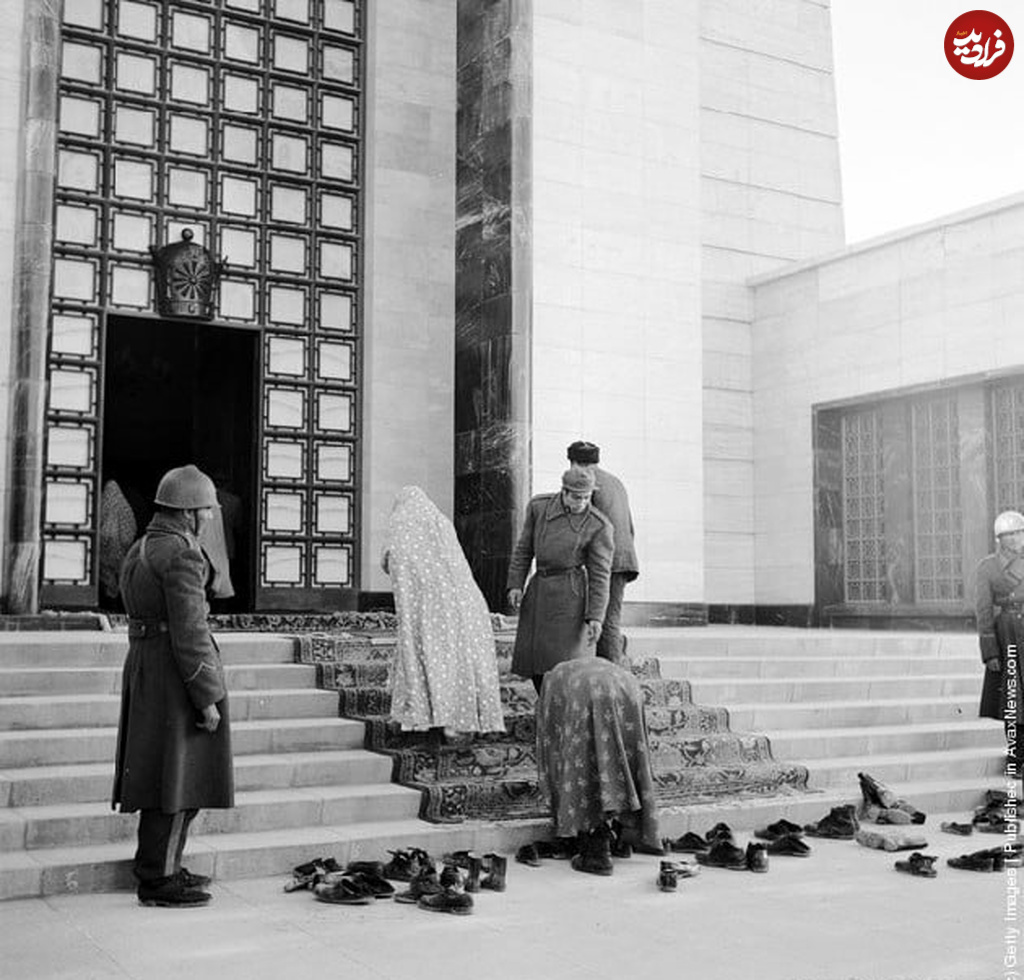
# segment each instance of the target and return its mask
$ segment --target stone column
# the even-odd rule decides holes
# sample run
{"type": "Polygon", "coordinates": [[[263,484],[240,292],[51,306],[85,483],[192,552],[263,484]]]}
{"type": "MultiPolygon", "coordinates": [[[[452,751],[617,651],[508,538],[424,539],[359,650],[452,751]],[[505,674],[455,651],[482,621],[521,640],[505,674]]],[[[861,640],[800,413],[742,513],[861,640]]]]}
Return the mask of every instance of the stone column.
{"type": "Polygon", "coordinates": [[[40,531],[43,494],[43,461],[46,403],[46,362],[53,230],[52,226],[59,61],[60,0],[33,0],[24,5],[24,93],[21,141],[18,150],[21,169],[18,190],[11,351],[8,499],[4,564],[4,609],[11,613],[35,613],[39,602],[40,531]]]}

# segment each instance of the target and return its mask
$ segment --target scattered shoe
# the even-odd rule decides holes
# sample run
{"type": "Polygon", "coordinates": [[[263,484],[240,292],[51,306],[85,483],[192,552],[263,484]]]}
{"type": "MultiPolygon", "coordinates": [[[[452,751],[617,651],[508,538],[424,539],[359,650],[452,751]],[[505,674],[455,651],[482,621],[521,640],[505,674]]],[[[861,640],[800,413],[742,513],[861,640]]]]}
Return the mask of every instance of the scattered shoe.
{"type": "Polygon", "coordinates": [[[349,874],[368,874],[383,878],[385,869],[383,862],[379,861],[358,860],[356,861],[350,861],[345,868],[345,872],[349,874]]]}
{"type": "Polygon", "coordinates": [[[675,865],[669,861],[662,861],[657,879],[657,884],[659,889],[664,892],[677,891],[678,887],[678,873],[675,865]]]}
{"type": "Polygon", "coordinates": [[[941,831],[948,833],[963,836],[970,836],[974,829],[972,824],[952,822],[941,822],[941,831]]]}
{"type": "Polygon", "coordinates": [[[463,885],[465,891],[471,893],[479,892],[481,875],[483,868],[483,863],[481,857],[475,854],[470,854],[467,859],[467,864],[466,873],[463,885]]]}
{"type": "Polygon", "coordinates": [[[808,835],[823,838],[852,840],[858,828],[858,823],[855,814],[855,807],[851,804],[835,807],[824,817],[815,823],[805,825],[804,830],[808,835]]]}
{"type": "Polygon", "coordinates": [[[787,835],[799,837],[803,835],[804,831],[801,826],[785,819],[780,819],[774,823],[754,831],[754,837],[771,842],[787,835]]]}
{"type": "Polygon", "coordinates": [[[366,884],[357,876],[344,873],[335,873],[327,880],[317,883],[313,889],[315,899],[324,903],[348,905],[366,905],[373,904],[375,900],[374,896],[366,884]]]}
{"type": "Polygon", "coordinates": [[[200,907],[211,902],[211,895],[205,891],[186,885],[180,877],[176,875],[154,881],[140,883],[137,892],[138,901],[142,906],[176,908],[200,907]]]}
{"type": "Polygon", "coordinates": [[[697,853],[709,851],[710,845],[705,838],[693,832],[688,832],[669,843],[672,851],[684,853],[697,853]]]}
{"type": "Polygon", "coordinates": [[[439,879],[442,889],[450,889],[463,890],[464,876],[463,871],[453,864],[445,864],[441,872],[439,879]]]}
{"type": "Polygon", "coordinates": [[[406,850],[388,851],[392,856],[390,861],[383,868],[383,876],[390,880],[407,882],[416,877],[420,870],[420,864],[417,856],[406,850]]]}
{"type": "Polygon", "coordinates": [[[786,834],[769,842],[767,846],[768,854],[772,855],[802,857],[810,857],[812,848],[795,834],[786,834]]]}
{"type": "Polygon", "coordinates": [[[975,816],[973,820],[973,825],[977,828],[979,832],[1004,834],[1006,830],[1007,822],[1002,812],[993,810],[975,816]]]}
{"type": "Polygon", "coordinates": [[[855,840],[863,846],[870,848],[892,852],[904,850],[914,850],[928,846],[928,842],[922,835],[910,832],[886,832],[859,828],[855,835],[855,840]]]}
{"type": "Polygon", "coordinates": [[[947,865],[955,869],[979,872],[993,872],[997,870],[995,859],[992,855],[984,851],[980,851],[947,859],[947,865]]]}
{"type": "Polygon", "coordinates": [[[536,841],[535,848],[539,857],[543,859],[570,860],[576,853],[576,842],[570,838],[558,838],[553,841],[536,841]]]}
{"type": "Polygon", "coordinates": [[[747,857],[746,852],[727,840],[719,840],[714,843],[707,852],[697,853],[696,857],[699,864],[706,866],[724,868],[732,870],[747,870],[747,857]]]}
{"type": "Polygon", "coordinates": [[[325,858],[316,858],[311,861],[296,866],[293,870],[293,879],[284,885],[284,891],[288,893],[299,890],[308,889],[320,882],[329,874],[341,871],[340,866],[332,856],[325,858]]]}
{"type": "Polygon", "coordinates": [[[876,817],[875,822],[879,824],[902,825],[909,825],[913,822],[910,814],[899,808],[882,808],[876,817]]]}
{"type": "Polygon", "coordinates": [[[746,865],[748,870],[752,872],[765,873],[769,871],[769,863],[767,850],[768,844],[757,842],[749,842],[746,851],[746,865]]]}
{"type": "Polygon", "coordinates": [[[516,861],[531,867],[541,867],[541,859],[536,846],[531,843],[523,845],[517,850],[515,858],[516,861]]]}
{"type": "Polygon", "coordinates": [[[896,870],[916,876],[932,878],[937,877],[937,871],[934,866],[937,857],[932,855],[925,855],[919,852],[913,852],[907,860],[897,860],[894,864],[896,870]]]}
{"type": "Polygon", "coordinates": [[[428,894],[421,897],[417,903],[419,908],[437,912],[459,915],[468,915],[473,913],[473,899],[471,895],[449,888],[445,888],[435,894],[428,894]]]}
{"type": "Polygon", "coordinates": [[[406,904],[415,904],[424,896],[440,893],[442,889],[437,871],[432,867],[424,867],[410,883],[406,891],[396,894],[395,902],[406,904]]]}
{"type": "Polygon", "coordinates": [[[580,833],[579,838],[580,850],[571,860],[571,865],[574,870],[585,873],[606,876],[613,874],[613,865],[611,857],[611,832],[607,827],[601,826],[588,833],[580,833]]]}
{"type": "Polygon", "coordinates": [[[492,852],[484,856],[487,868],[487,872],[480,882],[480,888],[500,892],[506,891],[507,857],[492,852]]]}
{"type": "Polygon", "coordinates": [[[723,840],[735,844],[733,833],[729,825],[723,822],[719,822],[706,833],[705,838],[710,846],[717,842],[723,840]]]}
{"type": "MultiPolygon", "coordinates": [[[[350,877],[360,881],[374,899],[386,899],[394,897],[396,889],[384,876],[368,872],[358,872],[350,877]]],[[[326,880],[330,881],[330,875],[326,880]]]]}
{"type": "Polygon", "coordinates": [[[863,799],[866,806],[877,806],[882,809],[896,807],[897,799],[896,794],[882,783],[867,773],[857,773],[863,799]]]}

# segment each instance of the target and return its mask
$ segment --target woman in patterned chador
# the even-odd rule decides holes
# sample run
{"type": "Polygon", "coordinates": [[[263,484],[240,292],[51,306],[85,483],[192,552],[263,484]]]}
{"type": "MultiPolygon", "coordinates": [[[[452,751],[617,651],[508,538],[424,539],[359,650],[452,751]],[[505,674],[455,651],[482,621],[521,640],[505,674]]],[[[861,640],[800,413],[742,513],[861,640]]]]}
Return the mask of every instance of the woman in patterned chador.
{"type": "Polygon", "coordinates": [[[435,729],[447,735],[504,731],[494,636],[486,601],[475,583],[452,524],[418,486],[406,486],[397,494],[389,521],[389,543],[382,557],[382,566],[391,578],[398,621],[397,651],[392,686],[391,716],[405,730],[435,729]]]}

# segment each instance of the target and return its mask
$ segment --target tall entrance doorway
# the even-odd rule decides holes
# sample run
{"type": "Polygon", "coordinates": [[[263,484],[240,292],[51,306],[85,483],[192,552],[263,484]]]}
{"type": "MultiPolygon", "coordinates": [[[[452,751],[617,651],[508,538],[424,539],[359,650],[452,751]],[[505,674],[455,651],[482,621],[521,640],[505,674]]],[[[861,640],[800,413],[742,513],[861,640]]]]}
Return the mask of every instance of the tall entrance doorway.
{"type": "MultiPolygon", "coordinates": [[[[251,516],[259,510],[255,507],[258,400],[258,331],[110,315],[107,323],[103,406],[101,478],[109,502],[109,481],[116,481],[141,534],[152,513],[152,502],[160,476],[172,467],[193,463],[212,477],[218,489],[234,596],[213,601],[215,610],[240,611],[253,609],[255,529],[251,516]]],[[[101,604],[116,608],[117,602],[101,591],[101,604]]]]}

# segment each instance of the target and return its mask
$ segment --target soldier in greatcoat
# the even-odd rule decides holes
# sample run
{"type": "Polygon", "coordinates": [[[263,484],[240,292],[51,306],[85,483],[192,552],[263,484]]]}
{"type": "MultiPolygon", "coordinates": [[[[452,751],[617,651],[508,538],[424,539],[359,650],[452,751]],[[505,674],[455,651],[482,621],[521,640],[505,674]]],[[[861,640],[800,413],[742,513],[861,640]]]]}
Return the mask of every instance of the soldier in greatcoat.
{"type": "Polygon", "coordinates": [[[211,880],[182,868],[181,860],[188,829],[200,808],[231,808],[234,804],[232,761],[225,677],[220,655],[208,625],[207,589],[212,580],[211,566],[199,544],[198,533],[217,505],[214,483],[194,465],[171,469],[161,480],[155,497],[156,511],[144,534],[130,549],[121,568],[120,589],[128,616],[129,648],[124,668],[113,802],[124,812],[140,811],[135,869],[139,901],[146,905],[187,906],[206,904],[211,896],[201,889],[211,880]]]}
{"type": "Polygon", "coordinates": [[[507,580],[509,606],[520,611],[511,669],[520,676],[532,678],[539,693],[544,673],[560,662],[595,655],[608,602],[614,543],[612,523],[591,503],[595,482],[592,473],[569,470],[563,474],[561,492],[534,496],[527,507],[524,525],[512,555],[507,580]],[[523,594],[524,584],[534,560],[537,567],[523,594]]]}
{"type": "Polygon", "coordinates": [[[1008,756],[1015,760],[1020,758],[1017,747],[1021,724],[1024,720],[1024,707],[1021,702],[1021,659],[1024,640],[1024,515],[1015,511],[1005,511],[996,517],[994,528],[998,549],[980,561],[976,576],[976,615],[981,655],[986,668],[979,711],[979,716],[1003,720],[1008,746],[1008,756]]]}

